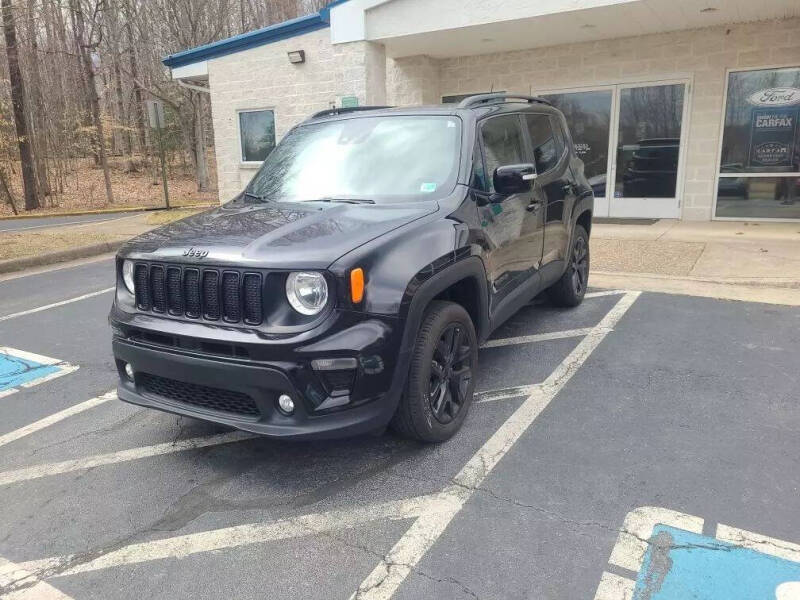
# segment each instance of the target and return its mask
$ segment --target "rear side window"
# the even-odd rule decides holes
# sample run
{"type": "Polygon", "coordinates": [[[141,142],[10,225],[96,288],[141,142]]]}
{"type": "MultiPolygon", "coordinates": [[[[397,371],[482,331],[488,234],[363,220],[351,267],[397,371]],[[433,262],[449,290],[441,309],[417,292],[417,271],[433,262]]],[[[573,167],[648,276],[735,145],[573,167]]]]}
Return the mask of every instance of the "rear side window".
{"type": "Polygon", "coordinates": [[[485,160],[485,173],[490,187],[490,191],[494,191],[492,174],[498,166],[522,163],[526,162],[524,158],[525,154],[521,128],[518,115],[502,115],[485,120],[481,127],[481,131],[485,160]]]}
{"type": "Polygon", "coordinates": [[[563,153],[565,145],[562,131],[558,123],[552,123],[549,115],[541,114],[529,114],[525,117],[534,152],[536,167],[539,174],[545,173],[555,167],[563,153]],[[553,125],[558,126],[555,134],[553,125]]]}

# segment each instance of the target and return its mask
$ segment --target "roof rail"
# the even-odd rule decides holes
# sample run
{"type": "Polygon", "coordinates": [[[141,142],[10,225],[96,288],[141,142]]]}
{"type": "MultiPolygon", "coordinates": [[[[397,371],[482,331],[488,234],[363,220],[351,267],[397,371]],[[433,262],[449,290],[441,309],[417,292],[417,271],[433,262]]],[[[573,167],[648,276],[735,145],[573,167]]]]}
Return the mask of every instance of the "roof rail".
{"type": "Polygon", "coordinates": [[[530,103],[540,103],[552,106],[550,102],[540,97],[501,92],[497,92],[470,96],[462,100],[458,105],[458,109],[473,108],[480,105],[487,104],[493,101],[507,102],[521,100],[530,103]]]}
{"type": "Polygon", "coordinates": [[[375,105],[373,106],[364,106],[342,107],[336,107],[320,111],[313,114],[310,118],[315,118],[327,116],[330,116],[352,112],[376,110],[389,108],[393,108],[391,106],[375,105]]]}

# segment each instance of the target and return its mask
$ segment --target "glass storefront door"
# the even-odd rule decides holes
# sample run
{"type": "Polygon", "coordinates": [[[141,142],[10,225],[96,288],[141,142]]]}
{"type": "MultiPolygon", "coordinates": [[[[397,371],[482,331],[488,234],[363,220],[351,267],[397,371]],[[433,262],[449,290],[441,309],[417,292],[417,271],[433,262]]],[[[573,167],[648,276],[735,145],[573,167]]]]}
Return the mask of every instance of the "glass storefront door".
{"type": "Polygon", "coordinates": [[[595,215],[608,216],[608,202],[606,197],[607,175],[611,166],[609,148],[611,127],[612,105],[614,98],[614,88],[597,89],[597,90],[550,94],[545,95],[547,99],[564,113],[571,133],[576,154],[584,163],[584,172],[594,192],[595,200],[595,215]]]}
{"type": "Polygon", "coordinates": [[[605,88],[547,93],[542,95],[564,113],[571,130],[576,152],[584,162],[586,175],[595,192],[595,216],[619,217],[680,218],[681,161],[683,144],[683,125],[686,107],[686,82],[659,83],[609,86],[605,88]]]}

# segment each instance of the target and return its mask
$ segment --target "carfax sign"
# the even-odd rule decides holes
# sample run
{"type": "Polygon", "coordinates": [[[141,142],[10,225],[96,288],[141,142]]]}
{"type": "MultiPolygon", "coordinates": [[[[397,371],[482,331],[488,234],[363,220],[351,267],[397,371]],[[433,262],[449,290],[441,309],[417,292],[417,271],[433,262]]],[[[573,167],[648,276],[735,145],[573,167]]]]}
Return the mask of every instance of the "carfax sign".
{"type": "Polygon", "coordinates": [[[753,110],[751,120],[751,134],[749,160],[749,167],[789,167],[793,166],[794,141],[797,128],[798,108],[779,107],[781,108],[763,108],[753,110]]]}
{"type": "Polygon", "coordinates": [[[748,167],[755,168],[763,167],[770,168],[793,167],[798,117],[800,113],[800,89],[790,87],[761,89],[747,96],[747,102],[755,107],[751,113],[750,142],[748,156],[748,167]]]}

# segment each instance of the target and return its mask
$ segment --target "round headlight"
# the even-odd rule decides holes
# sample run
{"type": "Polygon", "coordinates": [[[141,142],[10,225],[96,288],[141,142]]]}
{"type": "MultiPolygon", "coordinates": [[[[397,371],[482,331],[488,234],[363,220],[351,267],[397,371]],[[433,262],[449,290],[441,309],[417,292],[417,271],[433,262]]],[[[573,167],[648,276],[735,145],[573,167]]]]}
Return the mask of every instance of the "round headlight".
{"type": "Polygon", "coordinates": [[[315,315],[322,311],[328,301],[328,288],[326,280],[322,274],[313,272],[291,272],[288,277],[286,283],[286,292],[288,301],[296,311],[304,315],[315,315]]]}
{"type": "Polygon", "coordinates": [[[123,281],[127,289],[131,294],[135,294],[134,273],[134,265],[133,261],[129,260],[125,260],[122,267],[123,281]]]}

